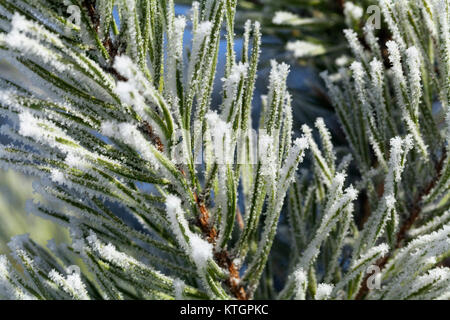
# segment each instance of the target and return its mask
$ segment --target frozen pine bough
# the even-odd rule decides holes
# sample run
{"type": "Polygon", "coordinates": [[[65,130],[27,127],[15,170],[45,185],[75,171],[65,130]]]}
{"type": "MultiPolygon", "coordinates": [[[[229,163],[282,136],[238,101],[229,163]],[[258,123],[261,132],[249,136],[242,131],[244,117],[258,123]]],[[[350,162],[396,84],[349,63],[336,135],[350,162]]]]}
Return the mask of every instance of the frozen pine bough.
{"type": "Polygon", "coordinates": [[[314,299],[449,299],[449,269],[441,265],[449,252],[450,164],[448,154],[450,116],[440,123],[448,112],[450,59],[448,1],[425,1],[428,9],[407,1],[382,1],[393,36],[388,57],[378,50],[374,34],[368,29],[369,53],[349,31],[345,31],[356,59],[349,70],[341,70],[339,84],[325,77],[350,146],[346,155],[337,154],[323,119],[315,121],[320,143],[316,141],[311,127],[293,128],[291,98],[285,85],[289,67],[273,61],[258,129],[254,133],[251,114],[260,48],[260,24],[246,22],[241,53],[233,51],[236,0],[205,0],[193,3],[189,16],[175,16],[173,1],[142,0],[90,1],[69,0],[66,4],[79,9],[80,25],[68,14],[59,14],[60,1],[28,0],[0,0],[0,55],[28,80],[3,77],[0,81],[0,110],[9,120],[0,131],[15,142],[1,147],[0,158],[3,168],[21,171],[36,178],[34,188],[46,201],[29,201],[28,211],[60,224],[69,229],[72,243],[41,246],[27,236],[17,236],[10,241],[11,256],[0,256],[0,299],[314,299]],[[274,285],[274,243],[284,228],[284,207],[287,217],[291,251],[284,259],[289,266],[284,278],[274,285]],[[212,104],[221,35],[226,34],[226,58],[221,89],[222,99],[218,107],[212,104]],[[416,28],[407,24],[402,15],[415,15],[416,28]],[[356,169],[361,179],[351,182],[347,172],[356,169]],[[307,153],[312,166],[297,170],[307,153]],[[185,37],[188,27],[193,37],[188,42],[185,37]],[[355,220],[366,212],[362,223],[355,220]],[[434,41],[423,41],[431,33],[434,41]],[[367,270],[379,270],[371,277],[367,270]]]}
{"type": "Polygon", "coordinates": [[[381,0],[377,2],[392,37],[385,44],[377,38],[377,31],[371,23],[365,26],[363,40],[351,29],[343,31],[353,55],[349,68],[341,68],[337,74],[322,73],[349,147],[349,156],[339,159],[332,145],[330,135],[320,118],[316,122],[322,148],[314,143],[311,128],[302,127],[313,155],[313,169],[301,176],[290,190],[289,201],[289,220],[293,250],[290,269],[291,274],[278,297],[285,298],[372,299],[448,299],[450,290],[450,272],[448,261],[450,253],[450,146],[450,114],[449,107],[450,55],[449,18],[450,2],[446,0],[403,1],[381,0]],[[356,191],[343,189],[344,173],[357,170],[360,180],[354,183],[356,191]],[[357,194],[358,202],[351,202],[357,194]]]}
{"type": "Polygon", "coordinates": [[[48,249],[41,247],[27,236],[15,237],[10,244],[12,260],[1,257],[0,298],[20,299],[251,299],[263,273],[274,238],[284,199],[308,145],[306,138],[292,139],[291,100],[285,85],[289,67],[272,61],[265,111],[259,130],[254,132],[251,118],[253,94],[260,51],[260,25],[249,21],[245,26],[243,50],[239,53],[233,52],[235,1],[195,1],[188,16],[175,16],[173,1],[142,0],[100,1],[68,1],[72,12],[79,8],[81,24],[76,25],[69,15],[58,15],[59,1],[34,1],[1,1],[0,48],[2,57],[27,78],[27,82],[2,77],[0,96],[1,113],[11,121],[2,127],[2,133],[16,142],[0,147],[2,167],[21,171],[36,177],[35,189],[46,201],[30,201],[28,211],[68,227],[72,240],[70,244],[49,243],[48,249]],[[222,103],[215,107],[212,103],[221,34],[226,31],[226,64],[222,81],[222,103]],[[186,43],[187,31],[193,39],[186,43]]]}

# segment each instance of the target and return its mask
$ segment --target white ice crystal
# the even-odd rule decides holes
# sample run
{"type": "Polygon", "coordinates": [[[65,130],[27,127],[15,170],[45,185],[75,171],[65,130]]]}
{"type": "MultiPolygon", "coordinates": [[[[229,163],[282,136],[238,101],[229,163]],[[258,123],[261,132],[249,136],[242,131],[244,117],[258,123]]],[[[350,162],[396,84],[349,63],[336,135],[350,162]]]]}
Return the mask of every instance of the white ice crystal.
{"type": "Polygon", "coordinates": [[[333,290],[334,285],[322,283],[317,286],[316,296],[315,294],[315,300],[326,300],[331,294],[331,293],[333,290]]]}
{"type": "Polygon", "coordinates": [[[302,270],[304,269],[299,269],[294,272],[295,283],[296,287],[296,292],[295,296],[296,300],[305,300],[306,298],[307,281],[307,274],[302,270]]]}
{"type": "Polygon", "coordinates": [[[174,293],[176,301],[177,300],[184,300],[183,293],[183,292],[185,288],[185,282],[179,279],[175,279],[173,283],[174,293]]]}
{"type": "Polygon", "coordinates": [[[213,258],[213,247],[210,243],[203,239],[197,234],[192,234],[189,241],[190,251],[191,256],[197,266],[198,270],[205,270],[207,266],[208,261],[213,258]]]}
{"type": "Polygon", "coordinates": [[[89,296],[86,290],[86,288],[79,274],[77,273],[68,274],[66,278],[65,278],[55,270],[51,270],[49,274],[49,278],[61,287],[69,294],[76,299],[85,300],[89,300],[89,296]]]}
{"type": "Polygon", "coordinates": [[[198,235],[190,231],[181,206],[181,200],[177,197],[173,195],[168,195],[166,198],[166,205],[167,213],[171,223],[173,232],[174,232],[180,244],[189,252],[199,271],[205,271],[208,262],[213,256],[213,249],[212,245],[198,235]]]}
{"type": "Polygon", "coordinates": [[[134,149],[141,154],[141,156],[157,169],[159,168],[159,162],[155,160],[154,151],[150,148],[156,148],[153,146],[151,147],[150,142],[145,139],[143,135],[136,126],[130,123],[122,122],[124,123],[117,123],[108,121],[103,123],[101,127],[101,132],[106,136],[117,139],[123,141],[134,149]]]}

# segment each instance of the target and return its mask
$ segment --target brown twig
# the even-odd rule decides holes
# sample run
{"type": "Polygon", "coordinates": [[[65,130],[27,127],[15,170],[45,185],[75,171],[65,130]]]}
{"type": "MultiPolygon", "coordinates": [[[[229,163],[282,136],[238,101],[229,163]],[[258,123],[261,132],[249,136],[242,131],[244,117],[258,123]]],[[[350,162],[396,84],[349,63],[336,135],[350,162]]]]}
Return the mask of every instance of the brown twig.
{"type": "Polygon", "coordinates": [[[84,0],[82,3],[83,7],[86,9],[94,28],[95,32],[99,33],[98,32],[100,24],[100,19],[98,14],[96,10],[95,9],[95,1],[91,0],[84,0]]]}
{"type": "Polygon", "coordinates": [[[225,281],[230,290],[235,296],[239,300],[248,300],[248,296],[244,288],[240,283],[240,278],[239,271],[230,257],[229,252],[225,250],[215,254],[216,260],[221,267],[226,269],[229,271],[230,277],[225,281]]]}
{"type": "MultiPolygon", "coordinates": [[[[244,288],[240,283],[240,278],[239,271],[232,259],[230,254],[227,250],[223,250],[214,254],[214,257],[219,266],[227,270],[228,270],[230,276],[225,282],[232,294],[239,300],[247,300],[248,296],[244,288]]],[[[210,223],[210,217],[208,209],[203,198],[198,196],[196,192],[194,192],[194,199],[199,209],[200,214],[198,218],[198,224],[209,243],[216,244],[218,237],[217,229],[210,223]]],[[[185,175],[184,171],[180,167],[180,172],[185,175]]]]}
{"type": "MultiPolygon", "coordinates": [[[[231,293],[233,293],[237,299],[242,300],[247,300],[248,298],[246,292],[244,288],[240,283],[240,277],[238,269],[231,258],[230,254],[227,250],[223,250],[216,253],[215,258],[219,266],[229,271],[229,277],[226,281],[226,284],[229,288],[231,293]]],[[[210,219],[209,212],[203,200],[194,193],[194,198],[200,211],[200,215],[198,219],[199,225],[202,231],[205,235],[207,239],[210,243],[215,244],[218,237],[218,233],[215,227],[210,224],[210,219]]]]}
{"type": "MultiPolygon", "coordinates": [[[[102,42],[103,45],[107,51],[109,56],[109,62],[107,66],[103,66],[104,71],[108,72],[114,76],[120,81],[127,81],[127,79],[118,73],[112,66],[114,62],[115,58],[119,54],[120,41],[113,41],[109,33],[106,33],[105,38],[102,42]]],[[[81,3],[87,12],[92,24],[94,30],[98,35],[100,26],[100,19],[98,13],[95,8],[95,1],[91,0],[85,0],[81,3]]]]}
{"type": "Polygon", "coordinates": [[[164,152],[164,146],[160,138],[155,134],[153,129],[151,125],[146,121],[144,121],[140,124],[139,129],[140,131],[146,135],[149,139],[156,147],[160,152],[164,152]]]}

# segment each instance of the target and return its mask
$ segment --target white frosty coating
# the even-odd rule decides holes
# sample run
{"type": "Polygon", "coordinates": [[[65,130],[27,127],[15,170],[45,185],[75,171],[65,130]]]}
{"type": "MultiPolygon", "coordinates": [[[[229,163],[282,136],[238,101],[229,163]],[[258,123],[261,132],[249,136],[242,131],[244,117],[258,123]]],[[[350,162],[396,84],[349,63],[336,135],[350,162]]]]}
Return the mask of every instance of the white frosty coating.
{"type": "Polygon", "coordinates": [[[89,165],[87,161],[82,157],[78,155],[73,152],[68,152],[68,153],[65,159],[65,163],[69,166],[74,168],[83,169],[87,168],[89,165]]]}
{"type": "Polygon", "coordinates": [[[405,288],[413,284],[416,278],[410,276],[413,274],[420,274],[428,270],[436,264],[437,258],[447,253],[450,249],[450,225],[447,225],[439,230],[412,240],[409,244],[398,252],[393,259],[389,261],[383,270],[383,279],[386,279],[387,283],[385,291],[389,293],[383,298],[388,299],[392,299],[396,297],[401,297],[405,292],[405,288]]]}
{"type": "MultiPolygon", "coordinates": [[[[297,168],[298,163],[303,160],[304,152],[309,146],[307,138],[303,137],[297,138],[294,142],[293,147],[290,149],[281,169],[280,180],[286,186],[291,182],[294,177],[295,168],[297,168]]],[[[278,187],[282,190],[285,188],[278,187]]]]}
{"type": "Polygon", "coordinates": [[[210,134],[211,134],[212,141],[211,141],[214,154],[213,155],[215,161],[219,164],[232,164],[234,159],[234,152],[235,146],[232,142],[232,135],[233,133],[231,124],[223,120],[216,112],[211,111],[206,114],[205,118],[206,118],[210,134]]]}
{"type": "Polygon", "coordinates": [[[221,220],[217,242],[216,240],[217,246],[221,247],[224,245],[223,240],[226,235],[227,218],[228,214],[228,196],[230,191],[228,181],[228,171],[229,165],[233,164],[236,146],[236,141],[233,137],[233,132],[231,124],[225,121],[215,112],[210,111],[206,115],[206,120],[208,125],[208,129],[211,136],[210,144],[212,149],[212,157],[218,165],[218,188],[215,201],[217,209],[221,211],[221,220]]]}
{"type": "Polygon", "coordinates": [[[195,31],[192,42],[191,56],[189,65],[188,70],[188,84],[192,79],[193,75],[195,66],[200,59],[202,55],[200,51],[202,44],[209,39],[209,38],[213,24],[209,21],[205,21],[200,23],[195,31]]]}
{"type": "Polygon", "coordinates": [[[353,77],[354,77],[356,82],[362,83],[365,76],[365,74],[363,68],[362,63],[358,61],[356,61],[351,64],[350,69],[351,69],[353,73],[353,77]]]}
{"type": "Polygon", "coordinates": [[[122,56],[118,56],[115,58],[113,67],[124,77],[128,79],[132,78],[137,75],[136,74],[134,68],[134,64],[130,57],[129,57],[125,55],[120,55],[122,56]]]}
{"type": "Polygon", "coordinates": [[[23,55],[30,55],[38,57],[46,64],[49,64],[60,72],[69,71],[70,67],[67,65],[54,58],[54,55],[52,51],[40,44],[39,39],[35,39],[31,38],[26,35],[27,31],[31,29],[39,26],[36,24],[27,20],[22,16],[16,12],[13,16],[11,22],[11,30],[5,37],[5,41],[8,45],[8,46],[17,50],[23,55]]]}
{"type": "MultiPolygon", "coordinates": [[[[383,13],[384,18],[388,25],[393,35],[394,40],[399,44],[402,49],[402,50],[406,48],[406,45],[396,22],[394,22],[394,18],[391,13],[396,11],[392,8],[396,6],[392,3],[392,0],[380,0],[380,6],[383,13]]],[[[396,20],[400,17],[396,16],[395,18],[396,20]]]]}
{"type": "Polygon", "coordinates": [[[91,60],[87,63],[84,55],[79,53],[75,53],[64,44],[57,35],[51,32],[40,24],[28,20],[16,13],[15,13],[12,19],[12,27],[10,33],[4,36],[0,34],[0,41],[5,41],[9,48],[14,49],[5,54],[0,54],[10,60],[15,67],[21,70],[36,88],[26,88],[39,93],[42,93],[41,87],[50,92],[45,98],[51,97],[52,99],[61,100],[69,96],[75,100],[80,100],[71,93],[53,86],[21,64],[13,60],[16,55],[22,55],[38,64],[42,64],[43,67],[58,74],[58,76],[71,82],[77,81],[82,83],[84,89],[96,96],[106,101],[111,101],[111,96],[108,90],[112,89],[114,85],[111,77],[102,71],[99,65],[95,62],[91,60]],[[69,63],[65,62],[66,54],[69,58],[69,63]],[[58,48],[56,50],[48,49],[50,47],[58,48]],[[74,63],[79,68],[73,68],[74,63]]]}
{"type": "Polygon", "coordinates": [[[49,274],[49,278],[53,281],[59,286],[67,293],[71,295],[74,299],[81,300],[90,300],[88,293],[84,284],[81,279],[80,275],[77,273],[68,274],[66,278],[65,278],[59,273],[55,270],[51,270],[49,274]]]}
{"type": "Polygon", "coordinates": [[[11,265],[9,262],[7,257],[3,255],[0,255],[0,299],[13,300],[35,300],[36,298],[24,292],[24,290],[16,280],[14,275],[11,273],[15,272],[11,270],[11,265]]]}
{"type": "Polygon", "coordinates": [[[186,18],[183,16],[179,16],[174,19],[174,28],[172,37],[174,40],[173,47],[173,51],[169,50],[170,54],[174,54],[177,58],[181,58],[181,57],[183,53],[183,40],[184,30],[186,26],[186,18]]]}
{"type": "Polygon", "coordinates": [[[24,234],[22,235],[17,235],[11,238],[10,242],[8,243],[8,247],[13,251],[20,250],[23,248],[24,244],[28,242],[29,240],[29,234],[24,234]]]}
{"type": "Polygon", "coordinates": [[[375,28],[374,24],[367,24],[367,22],[363,29],[364,30],[365,40],[372,52],[380,59],[382,58],[381,55],[381,49],[379,43],[379,39],[375,34],[375,28]]]}
{"type": "MultiPolygon", "coordinates": [[[[62,129],[58,128],[55,124],[47,120],[38,118],[28,111],[26,111],[19,114],[19,134],[25,137],[29,137],[39,142],[43,142],[53,148],[56,148],[67,155],[65,160],[68,165],[80,169],[84,169],[89,167],[89,164],[85,156],[91,153],[87,150],[76,147],[80,144],[65,133],[62,129]],[[71,145],[58,142],[58,138],[71,142],[71,145]]],[[[53,169],[52,176],[57,180],[61,181],[61,174],[57,173],[57,169],[53,169]]]]}
{"type": "Polygon", "coordinates": [[[261,169],[261,174],[269,178],[269,181],[274,181],[275,179],[277,169],[277,165],[276,152],[273,151],[274,145],[274,141],[273,137],[269,136],[264,132],[260,132],[258,139],[258,156],[262,166],[261,169]]]}
{"type": "Polygon", "coordinates": [[[404,78],[402,65],[401,63],[401,59],[400,50],[398,45],[397,42],[393,41],[388,41],[386,44],[387,47],[389,52],[389,59],[392,65],[392,71],[397,81],[396,86],[401,86],[406,87],[406,82],[404,78]]]}
{"type": "MultiPolygon", "coordinates": [[[[393,75],[396,99],[403,113],[403,118],[410,133],[416,142],[422,154],[422,157],[426,162],[428,158],[427,153],[427,148],[419,131],[418,118],[414,121],[411,116],[405,101],[404,95],[409,93],[406,82],[401,61],[401,56],[399,46],[395,41],[389,41],[386,43],[389,53],[389,59],[392,64],[392,73],[393,75]]],[[[417,82],[417,76],[413,74],[417,71],[413,71],[412,80],[416,82],[413,86],[413,90],[418,91],[420,86],[417,82]]],[[[413,48],[409,54],[411,58],[410,60],[416,59],[413,48]]],[[[416,100],[421,98],[419,97],[415,97],[416,100]]]]}
{"type": "MultiPolygon", "coordinates": [[[[289,73],[289,66],[284,63],[279,64],[276,60],[271,60],[271,69],[269,77],[269,91],[266,98],[263,98],[263,104],[265,109],[269,106],[278,105],[286,103],[286,98],[290,97],[286,91],[286,83],[287,77],[289,73]]],[[[278,115],[279,108],[275,106],[275,109],[270,111],[270,115],[266,117],[266,128],[269,134],[272,134],[273,126],[275,125],[273,122],[277,117],[282,115],[278,115]]],[[[276,149],[278,145],[274,145],[274,149],[276,149]]],[[[278,144],[277,138],[276,143],[278,144]]]]}
{"type": "Polygon", "coordinates": [[[177,96],[177,70],[181,69],[181,64],[183,57],[183,40],[184,32],[186,25],[186,19],[184,16],[180,16],[173,19],[173,26],[168,18],[168,25],[167,40],[168,52],[166,64],[165,68],[167,76],[166,84],[168,92],[175,97],[177,96]]]}
{"type": "Polygon", "coordinates": [[[444,287],[442,291],[447,291],[450,283],[450,269],[448,268],[437,267],[428,271],[427,273],[421,276],[415,281],[412,283],[411,288],[403,295],[406,297],[413,294],[418,292],[425,287],[432,285],[433,290],[438,288],[444,284],[444,287]]]}
{"type": "Polygon", "coordinates": [[[181,206],[181,200],[176,196],[168,194],[166,198],[166,207],[169,220],[173,231],[180,245],[189,253],[196,265],[199,271],[204,272],[207,266],[208,261],[213,258],[213,246],[198,235],[190,231],[188,223],[184,216],[184,212],[181,206]]]}
{"type": "Polygon", "coordinates": [[[19,120],[21,124],[19,131],[20,134],[27,137],[34,137],[39,135],[42,134],[42,128],[37,125],[37,121],[39,121],[29,112],[24,112],[19,115],[19,120]]]}
{"type": "MultiPolygon", "coordinates": [[[[278,64],[276,60],[271,60],[271,64],[270,81],[269,89],[272,89],[281,88],[285,85],[287,77],[289,73],[290,67],[285,63],[279,63],[278,64]]],[[[269,101],[271,100],[270,98],[269,101]]]]}
{"type": "Polygon", "coordinates": [[[358,192],[353,186],[349,186],[344,193],[342,191],[338,192],[335,192],[334,196],[329,199],[326,205],[326,209],[323,216],[321,223],[313,240],[308,245],[304,251],[298,264],[298,268],[308,269],[311,263],[315,260],[319,253],[321,245],[328,237],[332,229],[344,213],[343,209],[347,208],[354,209],[348,206],[357,198],[358,192]]]}
{"type": "Polygon", "coordinates": [[[183,293],[185,286],[185,282],[179,279],[174,279],[173,284],[173,288],[176,301],[177,300],[184,300],[184,297],[183,293]]]}
{"type": "Polygon", "coordinates": [[[346,177],[346,174],[341,172],[339,172],[333,177],[329,191],[330,198],[339,197],[342,193],[346,177]]]}
{"type": "Polygon", "coordinates": [[[385,243],[383,243],[379,245],[371,248],[363,255],[361,256],[360,257],[358,261],[354,263],[354,265],[358,265],[362,262],[369,259],[369,258],[380,255],[383,256],[385,256],[389,251],[389,246],[385,243]]]}
{"type": "Polygon", "coordinates": [[[184,235],[179,225],[180,223],[183,228],[185,232],[189,232],[189,228],[186,220],[183,215],[184,213],[181,206],[181,200],[176,196],[169,194],[166,198],[165,204],[170,224],[179,244],[187,251],[190,249],[184,235]]]}
{"type": "Polygon", "coordinates": [[[67,181],[63,172],[57,169],[52,169],[51,172],[51,180],[56,183],[62,185],[66,184],[67,182],[67,181]]]}
{"type": "Polygon", "coordinates": [[[117,139],[127,144],[139,152],[143,159],[147,160],[157,170],[160,166],[158,161],[156,159],[151,149],[156,150],[154,146],[144,138],[142,134],[135,125],[127,122],[119,123],[111,121],[104,121],[101,126],[101,133],[109,137],[117,139]]]}
{"type": "Polygon", "coordinates": [[[414,259],[425,259],[438,256],[448,251],[450,247],[450,225],[445,225],[440,229],[429,234],[427,234],[413,240],[395,256],[395,259],[391,260],[386,267],[386,271],[393,264],[405,263],[403,262],[407,261],[413,265],[414,265],[414,259]]]}
{"type": "Polygon", "coordinates": [[[360,102],[364,111],[364,117],[368,123],[368,127],[367,129],[369,137],[369,140],[377,158],[380,163],[385,170],[387,167],[384,155],[378,139],[377,138],[377,130],[373,129],[377,127],[374,117],[374,113],[373,109],[368,100],[369,95],[366,90],[366,84],[365,80],[367,77],[361,62],[355,61],[350,67],[353,73],[353,77],[355,81],[355,88],[360,102]]]}
{"type": "Polygon", "coordinates": [[[207,0],[205,5],[204,14],[206,18],[210,17],[215,11],[217,5],[216,1],[211,0],[207,0]],[[214,3],[214,8],[213,6],[214,3]]]}
{"type": "MultiPolygon", "coordinates": [[[[112,5],[114,4],[109,1],[99,1],[97,5],[97,9],[100,22],[99,34],[100,38],[103,38],[109,30],[110,24],[112,18],[112,5]]],[[[71,4],[68,0],[66,5],[66,2],[65,4],[66,6],[70,6],[71,4]]]]}
{"type": "Polygon", "coordinates": [[[413,110],[415,117],[418,118],[419,116],[419,105],[422,94],[421,67],[421,59],[420,54],[416,47],[411,47],[406,50],[407,59],[407,63],[409,71],[408,76],[409,80],[410,92],[410,97],[413,110]]]}
{"type": "Polygon", "coordinates": [[[300,16],[297,15],[290,12],[284,11],[277,11],[274,16],[272,20],[273,23],[278,25],[282,25],[283,24],[295,26],[296,25],[301,24],[300,16]]]}
{"type": "MultiPolygon", "coordinates": [[[[348,167],[353,160],[353,158],[352,154],[346,154],[341,160],[337,167],[336,171],[338,172],[342,172],[346,171],[348,167]]],[[[358,187],[357,189],[359,189],[358,187]]]]}
{"type": "Polygon", "coordinates": [[[394,196],[392,195],[387,195],[385,198],[386,208],[387,206],[388,210],[393,210],[395,208],[396,200],[394,196]]]}
{"type": "Polygon", "coordinates": [[[193,1],[188,16],[191,22],[192,22],[193,30],[194,32],[198,24],[198,22],[200,18],[200,3],[197,1],[193,1]]]}
{"type": "Polygon", "coordinates": [[[0,298],[3,299],[14,299],[16,294],[15,295],[16,291],[15,289],[12,285],[10,281],[8,281],[9,275],[9,268],[9,263],[5,255],[0,255],[0,298]]]}
{"type": "Polygon", "coordinates": [[[286,50],[293,52],[294,57],[299,58],[304,58],[313,56],[320,55],[326,52],[326,48],[322,45],[304,41],[299,40],[291,42],[288,42],[286,46],[286,50]]]}
{"type": "Polygon", "coordinates": [[[373,91],[374,99],[380,106],[380,108],[376,110],[379,111],[378,120],[379,125],[383,126],[383,129],[386,130],[387,113],[386,110],[384,92],[384,68],[382,62],[375,58],[370,62],[371,91],[373,91]]]}
{"type": "Polygon", "coordinates": [[[329,298],[333,290],[334,286],[333,284],[328,284],[322,283],[317,286],[317,290],[315,296],[315,300],[325,300],[329,298]]]}
{"type": "Polygon", "coordinates": [[[361,61],[365,61],[366,59],[364,50],[359,40],[358,41],[358,36],[356,32],[351,29],[347,29],[343,31],[346,38],[355,57],[361,61]]]}
{"type": "Polygon", "coordinates": [[[389,165],[389,169],[388,173],[386,177],[385,188],[385,193],[386,195],[394,193],[394,183],[399,183],[401,180],[401,175],[405,167],[405,163],[402,163],[402,158],[405,158],[408,153],[413,147],[412,138],[410,134],[403,139],[400,137],[395,137],[391,139],[391,145],[389,165]]]}
{"type": "Polygon", "coordinates": [[[370,216],[357,242],[355,252],[362,255],[365,249],[366,250],[375,244],[376,240],[384,233],[386,224],[391,218],[392,215],[395,219],[393,222],[396,229],[398,219],[395,207],[396,201],[395,187],[401,180],[401,176],[406,164],[406,157],[412,146],[412,139],[409,135],[403,139],[400,137],[395,137],[391,139],[390,159],[388,165],[388,172],[385,178],[384,189],[384,195],[375,213],[370,216]]]}
{"type": "Polygon", "coordinates": [[[425,24],[432,37],[437,38],[438,34],[437,26],[433,18],[433,14],[432,10],[429,11],[425,5],[426,1],[424,2],[418,2],[419,4],[420,9],[422,12],[422,16],[424,19],[425,24]]]}
{"type": "Polygon", "coordinates": [[[130,263],[127,255],[121,252],[117,251],[114,245],[110,243],[105,245],[101,243],[95,234],[91,232],[91,234],[86,238],[90,246],[103,257],[107,260],[114,263],[122,268],[126,269],[130,267],[130,263]]]}
{"type": "MultiPolygon", "coordinates": [[[[136,281],[142,281],[142,277],[149,277],[154,281],[167,285],[173,281],[172,279],[167,277],[160,272],[155,270],[151,267],[146,265],[142,260],[139,260],[123,252],[118,251],[114,245],[110,243],[106,244],[98,239],[97,235],[90,230],[90,234],[86,239],[88,243],[86,247],[86,251],[90,251],[97,259],[106,260],[109,264],[114,265],[126,273],[136,281]]],[[[121,295],[118,291],[116,294],[121,300],[121,295]]],[[[111,290],[116,290],[112,284],[111,290]]]]}
{"type": "Polygon", "coordinates": [[[127,82],[119,81],[115,89],[116,94],[120,97],[123,102],[130,105],[136,105],[139,109],[144,102],[144,99],[140,93],[139,92],[136,86],[131,82],[127,82]]]}
{"type": "Polygon", "coordinates": [[[413,237],[431,232],[432,231],[445,224],[450,222],[450,210],[447,210],[445,213],[432,219],[424,225],[420,227],[410,230],[408,234],[413,237]]]}
{"type": "Polygon", "coordinates": [[[326,126],[323,118],[320,117],[316,119],[315,125],[319,132],[324,150],[327,158],[327,162],[334,171],[334,164],[336,160],[336,157],[333,148],[332,140],[331,135],[327,127],[326,126]]]}
{"type": "Polygon", "coordinates": [[[151,118],[146,110],[150,108],[157,108],[156,112],[163,112],[163,104],[167,104],[164,99],[155,88],[152,83],[149,82],[136,64],[126,55],[122,55],[115,58],[113,67],[117,70],[118,73],[127,79],[127,81],[118,81],[114,90],[114,91],[120,98],[122,102],[133,107],[137,114],[143,119],[150,123],[155,131],[155,134],[162,140],[163,144],[167,143],[163,130],[160,125],[151,118]]]}
{"type": "Polygon", "coordinates": [[[138,28],[136,24],[138,23],[136,12],[136,1],[132,0],[121,0],[125,2],[123,9],[128,13],[124,15],[123,14],[122,19],[125,20],[121,23],[126,23],[127,26],[126,31],[127,36],[131,55],[135,61],[139,61],[140,62],[139,49],[143,47],[142,39],[141,34],[137,32],[138,28]]]}
{"type": "MultiPolygon", "coordinates": [[[[443,60],[445,61],[445,67],[447,71],[447,77],[445,80],[445,84],[442,89],[443,94],[449,95],[450,85],[449,73],[450,67],[450,21],[449,16],[450,6],[448,1],[442,0],[435,0],[435,5],[437,12],[440,28],[441,35],[440,36],[442,42],[441,45],[441,50],[444,54],[443,60]]],[[[448,103],[445,98],[443,100],[441,97],[441,101],[446,104],[448,109],[448,103]]]]}
{"type": "Polygon", "coordinates": [[[63,152],[67,152],[72,148],[68,146],[57,142],[55,138],[58,137],[64,138],[65,140],[73,142],[75,144],[79,144],[68,136],[62,130],[58,128],[51,122],[47,120],[38,118],[28,111],[25,111],[19,114],[19,134],[25,137],[29,137],[34,139],[38,141],[44,141],[51,147],[60,149],[63,152]],[[51,131],[45,128],[51,128],[51,131]]]}
{"type": "Polygon", "coordinates": [[[380,245],[373,247],[353,262],[352,262],[350,270],[346,273],[342,280],[339,281],[334,288],[332,295],[336,296],[339,292],[342,289],[351,281],[361,274],[366,272],[368,267],[374,264],[378,260],[386,255],[389,250],[389,246],[384,243],[380,244],[380,245]]]}
{"type": "Polygon", "coordinates": [[[320,176],[324,184],[328,186],[330,185],[333,176],[332,169],[328,165],[326,160],[324,158],[321,151],[312,136],[312,129],[308,125],[304,124],[302,128],[304,135],[307,139],[309,146],[311,150],[314,155],[315,160],[320,164],[320,171],[321,175],[320,176]]]}
{"type": "Polygon", "coordinates": [[[294,272],[295,284],[296,288],[295,297],[296,300],[305,300],[306,298],[306,291],[308,282],[307,275],[303,269],[299,269],[294,272]]]}
{"type": "Polygon", "coordinates": [[[189,238],[190,253],[190,257],[194,260],[198,270],[205,270],[207,266],[207,262],[213,259],[213,247],[210,243],[203,239],[197,234],[191,234],[189,238]]]}
{"type": "Polygon", "coordinates": [[[234,110],[231,110],[233,103],[237,101],[238,89],[239,83],[247,77],[248,65],[249,64],[240,62],[233,65],[231,71],[230,75],[226,78],[222,78],[223,83],[223,87],[224,93],[226,97],[223,103],[222,108],[222,118],[225,120],[231,119],[232,120],[234,119],[234,115],[238,112],[236,104],[234,106],[234,110]]]}
{"type": "MultiPolygon", "coordinates": [[[[275,60],[271,60],[271,69],[269,77],[269,91],[266,98],[261,99],[263,100],[264,109],[267,109],[270,105],[271,109],[269,115],[265,117],[265,128],[270,136],[273,134],[276,119],[280,119],[282,115],[278,113],[283,111],[285,105],[289,103],[290,97],[286,90],[286,83],[287,77],[289,73],[289,66],[284,63],[279,64],[275,60]]],[[[279,142],[277,136],[274,136],[275,143],[273,147],[275,151],[278,147],[279,142]]]]}

